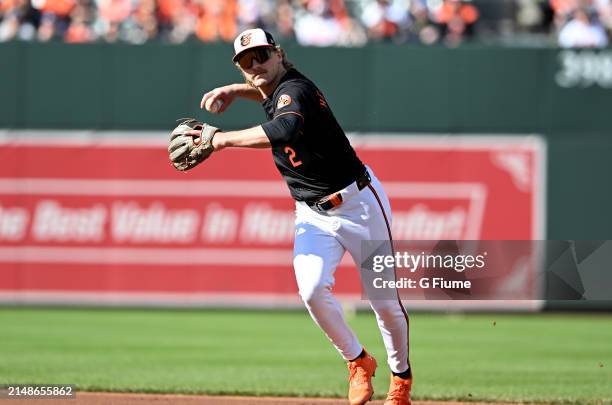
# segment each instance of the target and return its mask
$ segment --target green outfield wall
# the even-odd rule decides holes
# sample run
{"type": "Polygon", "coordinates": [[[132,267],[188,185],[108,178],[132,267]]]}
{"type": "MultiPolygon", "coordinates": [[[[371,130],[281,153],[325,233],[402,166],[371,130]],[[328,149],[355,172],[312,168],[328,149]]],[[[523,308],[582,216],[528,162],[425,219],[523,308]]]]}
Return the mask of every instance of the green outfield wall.
{"type": "MultiPolygon", "coordinates": [[[[305,48],[287,45],[288,57],[321,87],[341,124],[349,131],[376,132],[523,134],[535,133],[544,135],[548,142],[547,238],[552,239],[612,239],[612,51],[565,51],[554,49],[507,49],[470,46],[456,49],[380,45],[357,49],[305,48]]],[[[231,45],[180,45],[79,45],[24,43],[0,44],[0,128],[170,129],[176,118],[194,115],[224,128],[239,128],[259,123],[265,117],[257,104],[242,101],[222,116],[212,116],[197,109],[204,90],[242,79],[231,63],[231,45]]]]}

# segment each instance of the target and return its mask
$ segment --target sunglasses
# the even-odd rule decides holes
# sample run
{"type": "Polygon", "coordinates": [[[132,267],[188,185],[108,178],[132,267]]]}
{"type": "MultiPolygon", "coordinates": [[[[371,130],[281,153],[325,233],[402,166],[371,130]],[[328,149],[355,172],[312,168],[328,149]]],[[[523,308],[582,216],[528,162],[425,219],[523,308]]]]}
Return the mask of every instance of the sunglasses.
{"type": "Polygon", "coordinates": [[[271,52],[269,48],[257,48],[248,51],[243,54],[238,60],[239,66],[243,69],[250,69],[253,65],[253,61],[257,61],[260,65],[268,61],[271,55],[271,52]]]}

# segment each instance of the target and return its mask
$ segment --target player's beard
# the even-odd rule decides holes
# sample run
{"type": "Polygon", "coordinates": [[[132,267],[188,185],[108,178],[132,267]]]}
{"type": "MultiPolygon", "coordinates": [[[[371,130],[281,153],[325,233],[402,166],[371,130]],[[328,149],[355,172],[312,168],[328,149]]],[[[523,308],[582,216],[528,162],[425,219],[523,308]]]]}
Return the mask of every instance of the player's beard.
{"type": "Polygon", "coordinates": [[[263,71],[259,73],[252,76],[252,82],[255,86],[260,87],[268,85],[272,82],[273,82],[273,78],[270,77],[270,71],[263,71]]]}
{"type": "MultiPolygon", "coordinates": [[[[268,77],[269,73],[269,71],[264,72],[265,77],[259,76],[258,77],[258,78],[254,80],[249,79],[246,74],[242,71],[241,72],[241,73],[246,83],[250,86],[254,88],[258,88],[262,86],[265,86],[269,84],[274,81],[272,79],[268,77]],[[265,80],[260,80],[263,78],[265,80]]],[[[252,76],[253,77],[257,75],[252,76]]]]}
{"type": "Polygon", "coordinates": [[[241,74],[243,77],[245,81],[250,87],[257,88],[256,84],[248,78],[246,74],[240,69],[239,69],[241,74]]]}
{"type": "Polygon", "coordinates": [[[246,82],[249,86],[254,88],[259,89],[267,87],[274,83],[279,81],[281,76],[287,71],[283,68],[285,67],[281,65],[276,67],[270,67],[261,71],[256,79],[252,79],[259,74],[248,75],[252,78],[250,80],[247,75],[239,66],[238,68],[246,82]]]}

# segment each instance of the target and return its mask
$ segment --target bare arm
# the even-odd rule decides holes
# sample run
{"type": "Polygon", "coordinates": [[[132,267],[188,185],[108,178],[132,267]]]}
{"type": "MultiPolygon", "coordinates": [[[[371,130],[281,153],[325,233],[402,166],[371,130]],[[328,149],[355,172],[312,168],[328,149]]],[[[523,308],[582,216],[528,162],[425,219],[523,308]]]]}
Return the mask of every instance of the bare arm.
{"type": "Polygon", "coordinates": [[[245,83],[241,83],[239,84],[234,84],[230,85],[233,89],[237,96],[240,97],[253,100],[259,102],[263,101],[263,97],[260,91],[253,87],[245,83]]]}
{"type": "Polygon", "coordinates": [[[267,148],[271,147],[269,139],[260,124],[255,127],[243,130],[224,132],[219,131],[214,135],[212,144],[215,151],[219,151],[227,147],[267,148]]]}
{"type": "Polygon", "coordinates": [[[259,102],[263,101],[263,96],[258,90],[244,83],[237,83],[216,88],[204,94],[200,104],[200,108],[205,109],[210,112],[217,113],[223,113],[235,99],[237,97],[248,99],[259,102]],[[223,101],[221,107],[216,111],[213,106],[219,100],[223,101]]]}

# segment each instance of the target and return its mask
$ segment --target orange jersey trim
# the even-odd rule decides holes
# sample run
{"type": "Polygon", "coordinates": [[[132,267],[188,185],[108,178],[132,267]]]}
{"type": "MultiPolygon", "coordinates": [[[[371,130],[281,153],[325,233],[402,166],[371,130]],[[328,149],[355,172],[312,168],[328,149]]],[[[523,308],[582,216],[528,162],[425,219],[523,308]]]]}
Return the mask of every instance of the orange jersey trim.
{"type": "Polygon", "coordinates": [[[293,114],[297,115],[301,118],[304,123],[305,121],[305,119],[303,115],[297,112],[287,111],[289,112],[284,112],[275,116],[274,119],[275,119],[283,115],[288,114],[293,114]]]}

